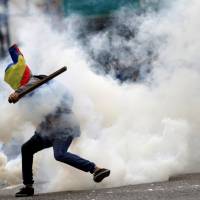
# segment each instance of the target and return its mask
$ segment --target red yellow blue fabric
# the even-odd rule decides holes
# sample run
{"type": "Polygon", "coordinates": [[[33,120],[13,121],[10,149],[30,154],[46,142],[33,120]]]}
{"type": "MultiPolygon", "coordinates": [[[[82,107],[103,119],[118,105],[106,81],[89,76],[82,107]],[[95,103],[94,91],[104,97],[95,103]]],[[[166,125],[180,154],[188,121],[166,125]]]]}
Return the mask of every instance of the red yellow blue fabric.
{"type": "Polygon", "coordinates": [[[31,77],[31,72],[30,68],[26,65],[25,60],[23,55],[20,51],[16,44],[15,44],[9,48],[9,52],[12,59],[13,63],[9,64],[6,69],[5,72],[4,80],[15,90],[19,89],[21,86],[26,85],[29,81],[31,77]]]}

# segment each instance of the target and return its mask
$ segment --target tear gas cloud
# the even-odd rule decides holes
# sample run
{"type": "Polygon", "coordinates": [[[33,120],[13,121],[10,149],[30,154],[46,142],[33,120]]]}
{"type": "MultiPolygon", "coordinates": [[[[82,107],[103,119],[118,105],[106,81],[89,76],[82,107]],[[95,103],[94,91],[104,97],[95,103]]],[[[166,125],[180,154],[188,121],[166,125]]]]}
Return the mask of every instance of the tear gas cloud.
{"type": "MultiPolygon", "coordinates": [[[[134,40],[129,40],[129,47],[133,55],[138,55],[141,59],[146,55],[141,52],[146,52],[147,43],[152,42],[157,55],[152,62],[151,72],[144,82],[120,84],[109,76],[101,76],[94,73],[91,68],[95,63],[77,38],[77,17],[72,16],[65,19],[63,30],[55,31],[44,15],[16,19],[11,22],[16,24],[15,36],[21,47],[27,62],[34,73],[48,74],[64,65],[68,66],[68,71],[57,79],[70,90],[74,97],[74,105],[73,109],[80,122],[82,133],[81,137],[74,142],[69,150],[95,162],[100,165],[111,169],[111,176],[98,186],[94,184],[90,175],[79,171],[61,163],[55,161],[53,157],[52,148],[36,154],[34,168],[36,181],[47,181],[46,189],[50,191],[78,189],[87,189],[97,187],[110,187],[131,184],[167,180],[169,176],[178,173],[199,171],[200,165],[200,154],[198,150],[200,122],[199,118],[200,112],[200,88],[199,53],[200,46],[199,35],[200,27],[199,16],[200,2],[196,0],[189,1],[180,0],[173,3],[167,10],[163,9],[157,13],[147,13],[134,19],[130,18],[135,16],[123,9],[116,14],[120,19],[120,23],[129,23],[129,27],[135,27],[135,21],[140,20],[134,40]],[[140,50],[134,48],[134,43],[137,39],[140,50]]],[[[31,136],[37,123],[43,118],[45,114],[52,110],[52,106],[59,100],[59,90],[55,88],[56,96],[48,91],[38,92],[41,96],[37,99],[23,100],[15,105],[9,105],[6,98],[11,90],[3,82],[1,77],[0,87],[1,91],[0,99],[1,103],[1,116],[0,120],[1,132],[0,136],[2,142],[10,142],[14,138],[20,138],[21,144],[31,136]]],[[[0,155],[1,180],[14,184],[20,182],[20,156],[13,160],[9,160],[2,151],[0,155]],[[16,174],[15,179],[12,174],[16,174]]],[[[91,36],[89,47],[96,51],[102,51],[106,44],[106,31],[91,36]]],[[[123,43],[119,42],[120,38],[113,33],[112,39],[119,49],[123,49],[123,43]]],[[[132,55],[130,54],[123,62],[132,61],[132,55]]],[[[8,59],[0,64],[4,66],[8,59]]],[[[3,70],[1,67],[1,76],[3,76],[3,70]]]]}

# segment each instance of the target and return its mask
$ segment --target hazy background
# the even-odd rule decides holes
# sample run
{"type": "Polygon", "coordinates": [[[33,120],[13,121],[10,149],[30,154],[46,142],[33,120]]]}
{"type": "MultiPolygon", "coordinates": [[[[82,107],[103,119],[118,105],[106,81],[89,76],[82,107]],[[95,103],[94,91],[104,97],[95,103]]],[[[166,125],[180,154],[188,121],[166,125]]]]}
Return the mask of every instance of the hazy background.
{"type": "MultiPolygon", "coordinates": [[[[108,24],[100,30],[87,30],[87,21],[82,15],[71,14],[58,19],[48,15],[34,5],[30,5],[30,14],[15,15],[22,7],[14,1],[10,3],[10,21],[12,33],[11,37],[12,43],[18,43],[29,65],[34,73],[49,74],[63,66],[68,66],[68,71],[56,79],[62,83],[69,89],[74,97],[74,104],[73,109],[80,122],[82,134],[70,147],[70,151],[97,163],[97,165],[111,169],[111,176],[106,180],[98,185],[93,182],[91,175],[77,170],[54,160],[52,149],[45,150],[36,155],[34,161],[34,173],[36,183],[44,182],[45,189],[41,187],[41,191],[52,191],[78,189],[89,189],[99,187],[111,187],[124,185],[167,180],[172,174],[199,171],[200,165],[199,151],[200,107],[200,82],[199,59],[200,42],[199,37],[200,26],[199,17],[200,2],[196,0],[178,0],[171,2],[162,1],[157,9],[148,9],[138,12],[129,7],[123,6],[113,12],[108,24]]],[[[10,59],[7,55],[1,62],[0,99],[1,106],[0,129],[0,139],[2,146],[0,156],[0,178],[3,183],[9,185],[21,183],[21,168],[20,147],[33,133],[36,126],[46,113],[50,112],[59,99],[61,92],[58,88],[52,86],[54,93],[42,88],[34,99],[24,99],[14,105],[10,105],[7,101],[7,97],[12,91],[3,81],[5,67],[10,63],[10,59]]]]}

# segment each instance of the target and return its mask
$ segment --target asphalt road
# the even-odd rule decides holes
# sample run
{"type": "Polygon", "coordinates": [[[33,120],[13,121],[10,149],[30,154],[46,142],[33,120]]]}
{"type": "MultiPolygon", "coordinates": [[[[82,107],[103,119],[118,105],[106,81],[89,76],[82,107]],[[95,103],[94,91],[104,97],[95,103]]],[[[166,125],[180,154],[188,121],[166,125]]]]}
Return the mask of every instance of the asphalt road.
{"type": "MultiPolygon", "coordinates": [[[[144,184],[114,188],[106,189],[95,190],[85,191],[71,191],[61,192],[42,194],[37,194],[33,197],[23,198],[16,198],[19,200],[25,199],[30,200],[196,200],[200,199],[200,174],[190,174],[188,175],[183,175],[170,178],[170,181],[157,183],[144,184]]],[[[0,192],[0,200],[9,200],[16,199],[14,196],[16,189],[2,189],[0,192]]]]}

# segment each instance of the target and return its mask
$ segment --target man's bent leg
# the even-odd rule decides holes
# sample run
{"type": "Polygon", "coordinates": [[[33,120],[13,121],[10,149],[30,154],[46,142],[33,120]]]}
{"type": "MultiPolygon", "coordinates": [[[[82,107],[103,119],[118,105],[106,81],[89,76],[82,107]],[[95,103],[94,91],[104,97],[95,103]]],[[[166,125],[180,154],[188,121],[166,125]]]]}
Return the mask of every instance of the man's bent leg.
{"type": "Polygon", "coordinates": [[[24,185],[32,185],[34,181],[33,180],[32,166],[33,162],[33,157],[34,153],[35,153],[41,150],[52,146],[52,144],[48,141],[44,140],[40,135],[36,133],[36,134],[33,135],[27,142],[23,144],[21,149],[22,159],[22,171],[23,181],[24,185]]]}
{"type": "Polygon", "coordinates": [[[69,165],[86,172],[94,173],[95,169],[95,165],[94,163],[80,157],[74,154],[67,152],[68,149],[73,139],[72,135],[71,137],[70,135],[66,140],[62,141],[64,140],[58,139],[54,140],[53,144],[54,156],[56,160],[63,162],[69,165]]]}

